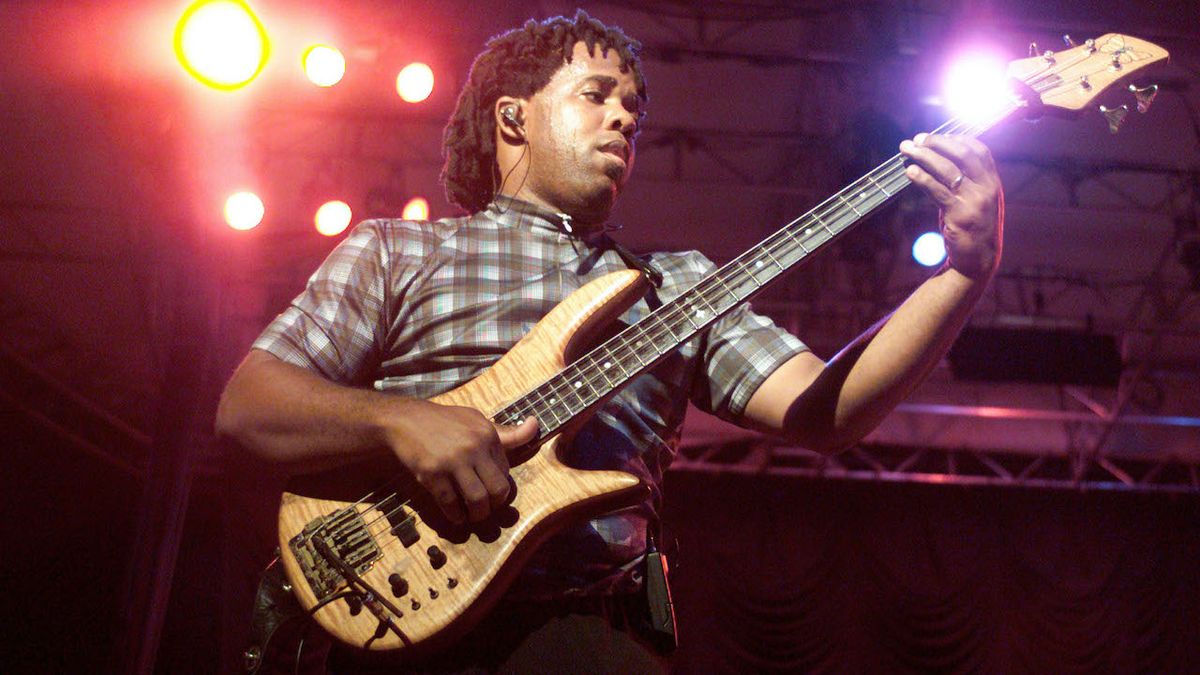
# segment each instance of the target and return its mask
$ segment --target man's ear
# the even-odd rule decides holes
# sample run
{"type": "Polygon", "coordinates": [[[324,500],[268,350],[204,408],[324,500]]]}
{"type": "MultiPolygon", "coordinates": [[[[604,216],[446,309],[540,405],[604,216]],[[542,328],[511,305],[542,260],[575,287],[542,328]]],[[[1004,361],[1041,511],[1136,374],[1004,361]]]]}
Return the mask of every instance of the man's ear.
{"type": "Polygon", "coordinates": [[[520,144],[525,142],[524,118],[524,100],[507,96],[501,96],[496,101],[493,112],[497,127],[503,139],[514,144],[520,144]]]}

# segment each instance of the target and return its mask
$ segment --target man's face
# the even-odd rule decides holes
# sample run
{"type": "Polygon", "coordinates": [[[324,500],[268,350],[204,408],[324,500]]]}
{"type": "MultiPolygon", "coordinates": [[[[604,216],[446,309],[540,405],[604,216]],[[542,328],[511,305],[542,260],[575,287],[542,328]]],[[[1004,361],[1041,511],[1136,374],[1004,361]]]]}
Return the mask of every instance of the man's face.
{"type": "Polygon", "coordinates": [[[632,72],[622,73],[619,68],[620,58],[614,49],[601,58],[599,45],[594,56],[589,54],[585,44],[580,42],[574,45],[572,61],[563,65],[544,88],[530,98],[524,123],[529,145],[529,169],[521,192],[528,192],[541,201],[588,223],[598,223],[606,220],[617,195],[630,175],[634,159],[634,136],[641,106],[632,72]]]}

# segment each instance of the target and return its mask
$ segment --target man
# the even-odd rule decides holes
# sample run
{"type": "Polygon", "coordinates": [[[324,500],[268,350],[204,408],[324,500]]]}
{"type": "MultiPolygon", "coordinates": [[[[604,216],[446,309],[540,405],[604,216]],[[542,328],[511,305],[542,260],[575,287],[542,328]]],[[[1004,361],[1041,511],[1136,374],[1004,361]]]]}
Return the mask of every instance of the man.
{"type": "MultiPolygon", "coordinates": [[[[217,431],[295,473],[374,455],[395,457],[434,498],[451,521],[481,521],[506,501],[509,491],[507,452],[535,438],[538,420],[530,418],[515,426],[497,425],[473,409],[436,405],[425,400],[476,376],[513,346],[548,310],[589,280],[633,264],[663,277],[622,319],[631,324],[693,285],[714,267],[697,253],[654,255],[637,260],[608,241],[602,228],[633,167],[636,137],[646,98],[635,42],[581,13],[526,25],[492,40],[476,61],[446,130],[444,180],[449,197],[472,215],[430,223],[384,220],[363,222],[331,255],[293,304],[262,335],[230,381],[218,410],[217,431]]],[[[583,468],[619,468],[641,477],[652,489],[643,505],[568,528],[541,547],[490,619],[465,640],[422,667],[432,670],[558,670],[584,662],[591,671],[639,672],[662,665],[639,634],[636,602],[648,540],[657,524],[661,477],[675,450],[686,399],[728,419],[829,453],[853,443],[874,427],[941,358],[989,281],[1000,258],[1002,210],[1001,186],[987,149],[972,139],[921,135],[899,147],[912,161],[906,175],[940,204],[949,257],[946,267],[919,287],[890,317],[825,363],[785,332],[742,306],[622,390],[580,430],[567,461],[583,468]]]]}

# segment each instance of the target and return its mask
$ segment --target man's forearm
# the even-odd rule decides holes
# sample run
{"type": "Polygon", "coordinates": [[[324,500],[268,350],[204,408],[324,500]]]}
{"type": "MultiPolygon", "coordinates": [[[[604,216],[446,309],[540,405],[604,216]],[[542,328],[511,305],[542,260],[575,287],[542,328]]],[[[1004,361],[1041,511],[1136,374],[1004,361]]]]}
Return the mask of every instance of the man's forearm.
{"type": "Polygon", "coordinates": [[[850,344],[831,360],[827,367],[828,375],[841,379],[833,421],[838,444],[843,445],[854,442],[869,432],[922,381],[948,350],[986,287],[991,275],[974,279],[948,268],[925,282],[882,323],[850,344]]]}
{"type": "Polygon", "coordinates": [[[265,352],[253,350],[239,366],[222,395],[216,417],[216,431],[219,436],[233,440],[263,459],[288,465],[294,470],[301,471],[333,466],[387,450],[380,429],[381,414],[386,407],[404,406],[404,399],[377,392],[338,385],[306,370],[281,361],[265,352]]]}

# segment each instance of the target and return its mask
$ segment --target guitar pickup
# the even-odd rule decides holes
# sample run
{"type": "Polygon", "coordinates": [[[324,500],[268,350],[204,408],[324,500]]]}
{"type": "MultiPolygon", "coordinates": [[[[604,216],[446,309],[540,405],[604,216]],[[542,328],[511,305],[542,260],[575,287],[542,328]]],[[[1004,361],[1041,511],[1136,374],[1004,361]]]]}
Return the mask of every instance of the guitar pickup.
{"type": "Polygon", "coordinates": [[[387,519],[391,527],[392,534],[396,536],[406,548],[414,544],[419,540],[420,536],[416,526],[416,519],[414,514],[406,508],[402,507],[392,511],[387,514],[387,519]]]}

